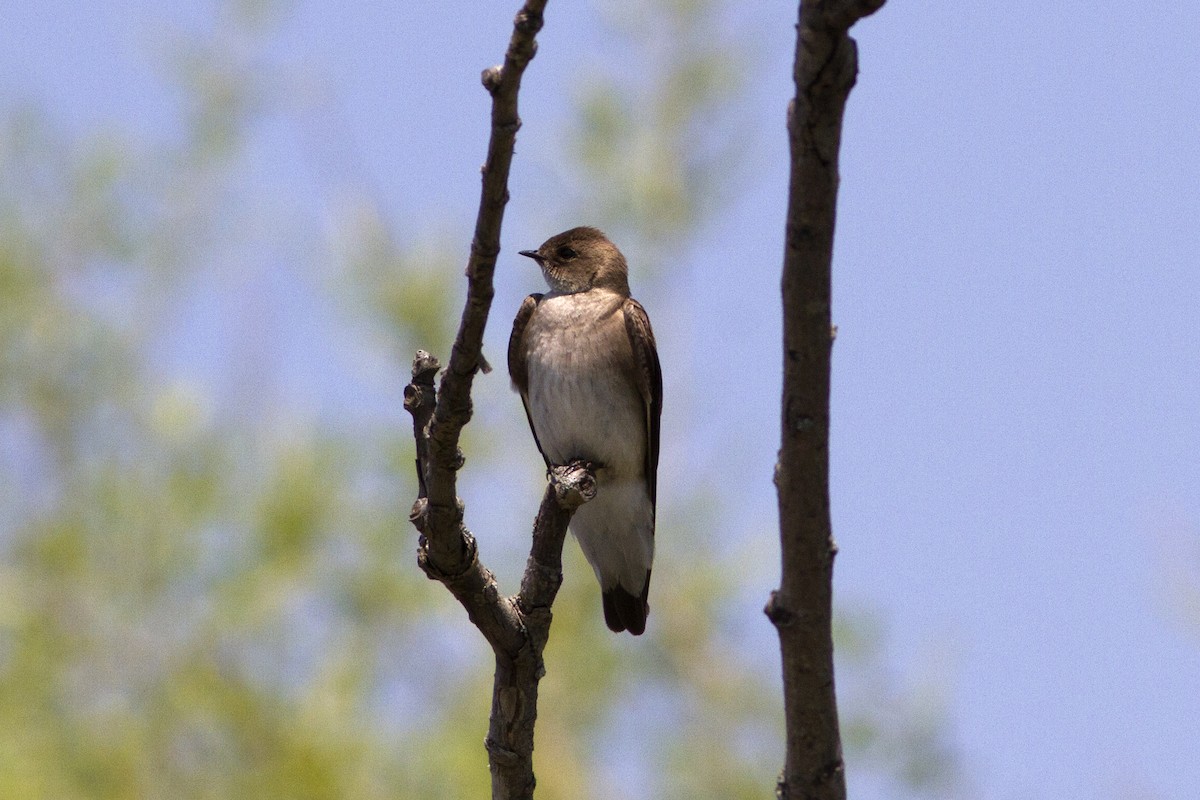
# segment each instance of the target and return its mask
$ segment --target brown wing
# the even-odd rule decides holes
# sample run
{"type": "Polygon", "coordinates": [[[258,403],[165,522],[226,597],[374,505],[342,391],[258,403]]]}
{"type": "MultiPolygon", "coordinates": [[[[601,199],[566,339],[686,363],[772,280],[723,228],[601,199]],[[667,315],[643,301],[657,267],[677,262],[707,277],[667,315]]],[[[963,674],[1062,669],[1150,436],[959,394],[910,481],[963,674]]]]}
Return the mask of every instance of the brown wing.
{"type": "Polygon", "coordinates": [[[656,477],[660,446],[660,422],[662,402],[662,375],[652,328],[644,308],[635,300],[628,298],[623,304],[625,324],[635,359],[635,380],[644,404],[646,419],[647,442],[645,472],[650,498],[656,504],[656,477]]]}
{"type": "Polygon", "coordinates": [[[540,444],[529,409],[528,400],[528,376],[524,336],[526,328],[543,295],[535,293],[528,296],[523,302],[514,321],[508,348],[508,365],[510,378],[514,387],[520,394],[530,428],[539,451],[542,455],[548,470],[550,465],[540,444]]]}

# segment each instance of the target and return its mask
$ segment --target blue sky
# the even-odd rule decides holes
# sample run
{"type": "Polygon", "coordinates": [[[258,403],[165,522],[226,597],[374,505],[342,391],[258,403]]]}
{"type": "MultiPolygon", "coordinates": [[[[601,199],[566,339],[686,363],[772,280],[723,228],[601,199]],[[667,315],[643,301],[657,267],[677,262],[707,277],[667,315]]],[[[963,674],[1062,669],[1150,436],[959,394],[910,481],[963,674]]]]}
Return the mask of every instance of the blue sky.
{"type": "MultiPolygon", "coordinates": [[[[833,495],[838,601],[881,609],[900,670],[931,668],[945,679],[955,731],[977,798],[1193,798],[1200,789],[1200,619],[1177,599],[1200,574],[1200,113],[1200,5],[1185,3],[954,4],[894,0],[858,27],[860,74],[845,120],[834,286],[833,495]]],[[[477,75],[504,52],[514,3],[306,4],[290,12],[271,53],[309,77],[330,109],[330,127],[301,135],[268,128],[256,144],[264,195],[283,205],[346,170],[371,183],[401,237],[419,239],[423,230],[467,231],[474,217],[488,101],[477,75]]],[[[749,130],[734,197],[678,255],[686,279],[664,289],[656,329],[674,358],[665,371],[684,399],[667,410],[666,431],[738,490],[735,535],[771,529],[779,363],[777,294],[786,189],[785,104],[789,96],[794,6],[778,2],[754,4],[729,15],[758,41],[750,86],[738,110],[749,130]]],[[[71,131],[115,125],[158,136],[170,115],[170,96],[149,70],[169,25],[206,26],[207,3],[53,2],[4,4],[0,17],[0,102],[34,99],[71,131]]],[[[527,72],[504,253],[539,244],[556,212],[544,189],[557,181],[552,158],[570,84],[598,46],[593,10],[552,1],[538,57],[527,72]]],[[[499,362],[512,308],[538,283],[502,255],[487,351],[499,362]]],[[[318,371],[296,380],[315,405],[337,402],[342,375],[318,371]]],[[[755,613],[777,578],[774,564],[747,580],[747,613],[755,613]]],[[[521,413],[502,385],[508,406],[493,414],[521,413]]]]}

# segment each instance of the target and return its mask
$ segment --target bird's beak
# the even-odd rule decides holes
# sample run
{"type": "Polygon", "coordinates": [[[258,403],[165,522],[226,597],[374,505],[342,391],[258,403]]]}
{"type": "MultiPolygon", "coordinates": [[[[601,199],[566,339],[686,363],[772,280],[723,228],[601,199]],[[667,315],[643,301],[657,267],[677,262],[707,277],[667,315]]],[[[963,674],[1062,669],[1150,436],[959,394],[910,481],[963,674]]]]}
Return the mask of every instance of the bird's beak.
{"type": "Polygon", "coordinates": [[[528,257],[536,261],[540,266],[544,258],[536,251],[532,250],[526,250],[524,251],[519,251],[520,255],[528,257]]]}

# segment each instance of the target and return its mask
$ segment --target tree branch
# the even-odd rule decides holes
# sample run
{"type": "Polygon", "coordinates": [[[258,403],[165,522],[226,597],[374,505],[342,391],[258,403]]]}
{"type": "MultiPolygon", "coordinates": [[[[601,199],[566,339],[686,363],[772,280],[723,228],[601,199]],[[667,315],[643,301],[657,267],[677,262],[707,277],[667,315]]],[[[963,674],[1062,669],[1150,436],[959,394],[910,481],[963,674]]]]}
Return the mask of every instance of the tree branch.
{"type": "Polygon", "coordinates": [[[492,776],[493,800],[532,800],[535,783],[532,766],[538,683],[545,671],[542,657],[552,619],[551,606],[562,581],[561,553],[568,524],[575,508],[593,498],[596,492],[595,476],[590,463],[576,462],[568,465],[553,467],[534,526],[532,547],[519,594],[513,601],[523,623],[524,643],[516,652],[495,650],[496,661],[492,708],[486,744],[492,776]]]}
{"type": "MultiPolygon", "coordinates": [[[[430,462],[426,465],[430,505],[452,514],[457,502],[455,473],[463,461],[458,446],[460,432],[472,415],[471,390],[474,374],[482,366],[481,344],[493,295],[493,275],[500,248],[500,232],[508,193],[507,184],[517,131],[521,125],[518,113],[518,94],[523,71],[536,52],[535,36],[542,26],[546,0],[528,0],[514,20],[514,28],[503,65],[485,70],[482,75],[483,84],[492,96],[491,130],[487,158],[482,169],[481,199],[467,267],[468,293],[449,364],[442,380],[439,402],[429,431],[430,462]]],[[[468,558],[465,550],[443,552],[436,544],[430,555],[446,571],[453,572],[468,558]]]]}
{"type": "MultiPolygon", "coordinates": [[[[421,534],[417,562],[429,578],[442,582],[467,611],[469,617],[491,645],[495,656],[493,699],[486,746],[489,756],[494,800],[531,799],[535,782],[532,766],[533,740],[537,709],[537,686],[544,672],[542,657],[552,619],[551,607],[562,581],[561,554],[567,528],[575,509],[596,496],[594,467],[586,461],[551,468],[549,481],[534,524],[531,551],[518,595],[512,598],[503,596],[494,575],[479,561],[475,540],[462,524],[460,503],[458,529],[462,548],[469,556],[463,569],[455,574],[442,571],[430,558],[429,534],[439,529],[431,511],[427,497],[418,496],[409,518],[421,534]]],[[[412,381],[404,391],[405,407],[413,417],[418,476],[425,472],[423,461],[429,458],[428,426],[437,406],[437,392],[432,382],[439,365],[437,359],[420,350],[413,361],[412,381]]]]}
{"type": "Polygon", "coordinates": [[[414,359],[411,383],[405,388],[404,403],[413,420],[419,493],[410,513],[410,521],[419,532],[418,564],[429,578],[442,582],[466,609],[471,620],[495,649],[514,652],[522,646],[521,624],[512,601],[500,595],[494,575],[478,560],[475,539],[462,523],[463,504],[457,502],[454,515],[436,514],[427,497],[426,478],[430,454],[428,430],[437,405],[437,392],[432,381],[440,366],[438,360],[427,352],[418,350],[414,359]],[[446,571],[432,556],[434,542],[442,543],[442,552],[456,551],[464,554],[455,571],[446,571]]]}
{"type": "Polygon", "coordinates": [[[493,280],[516,133],[520,126],[517,101],[522,73],[534,55],[546,0],[528,0],[514,21],[514,28],[503,65],[484,70],[481,81],[492,96],[492,129],[483,175],[480,205],[467,268],[468,291],[459,329],[439,391],[433,383],[440,366],[436,358],[421,350],[416,355],[404,403],[413,420],[419,490],[409,518],[420,533],[418,563],[428,577],[442,582],[466,610],[470,619],[493,647],[495,667],[492,709],[486,742],[494,800],[531,799],[535,783],[532,760],[538,682],[544,673],[542,656],[549,634],[552,604],[562,580],[561,553],[567,527],[575,508],[595,496],[596,486],[592,464],[580,462],[553,468],[534,526],[531,552],[520,590],[514,598],[501,594],[495,576],[479,561],[476,541],[463,523],[464,507],[456,492],[456,474],[465,461],[458,445],[461,432],[472,416],[471,391],[476,370],[489,370],[480,349],[493,295],[493,280]]]}
{"type": "Polygon", "coordinates": [[[794,72],[796,94],[788,113],[791,165],[783,278],[783,392],[781,408],[781,447],[776,472],[780,519],[782,581],[764,609],[780,636],[787,734],[785,766],[777,787],[777,797],[813,800],[845,800],[845,783],[834,686],[831,612],[833,563],[836,550],[830,523],[828,477],[830,357],[831,353],[831,266],[838,181],[838,157],[845,104],[857,74],[856,45],[846,32],[853,23],[882,7],[884,0],[800,0],[794,72]]]}

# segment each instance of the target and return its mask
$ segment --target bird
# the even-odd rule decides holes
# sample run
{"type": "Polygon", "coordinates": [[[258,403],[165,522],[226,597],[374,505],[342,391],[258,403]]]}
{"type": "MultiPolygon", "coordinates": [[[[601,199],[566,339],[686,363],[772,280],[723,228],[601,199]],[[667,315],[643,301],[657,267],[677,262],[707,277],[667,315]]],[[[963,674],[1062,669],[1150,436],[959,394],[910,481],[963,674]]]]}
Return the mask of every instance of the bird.
{"type": "Polygon", "coordinates": [[[605,624],[614,632],[644,633],[649,608],[648,595],[653,561],[663,379],[654,336],[646,310],[630,294],[627,260],[606,235],[594,227],[576,227],[547,239],[538,249],[519,252],[538,263],[550,291],[526,296],[516,316],[509,343],[508,365],[513,387],[520,394],[536,444],[548,468],[581,460],[594,464],[597,495],[575,511],[569,526],[600,583],[605,624]]]}

